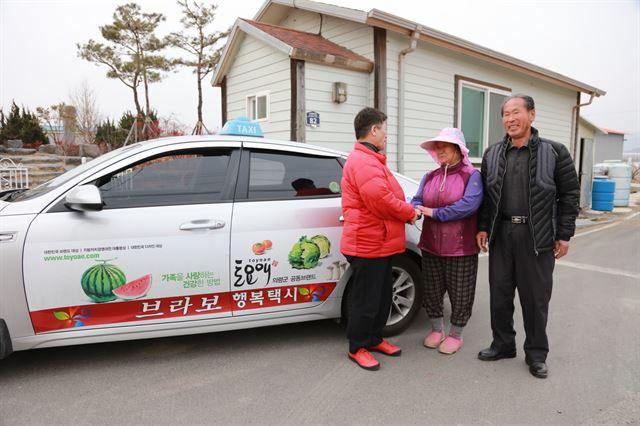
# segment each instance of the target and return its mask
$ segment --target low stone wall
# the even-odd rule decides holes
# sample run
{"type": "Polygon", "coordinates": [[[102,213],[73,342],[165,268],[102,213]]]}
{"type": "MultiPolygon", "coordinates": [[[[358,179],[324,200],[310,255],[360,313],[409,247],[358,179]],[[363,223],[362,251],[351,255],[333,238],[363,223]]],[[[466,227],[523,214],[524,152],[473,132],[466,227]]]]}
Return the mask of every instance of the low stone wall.
{"type": "MultiPolygon", "coordinates": [[[[19,150],[31,149],[29,148],[24,148],[24,143],[20,140],[6,140],[0,147],[0,154],[6,153],[11,154],[24,154],[26,151],[14,151],[19,150]]],[[[94,144],[78,144],[79,150],[79,157],[95,158],[100,156],[101,154],[100,148],[94,144]]],[[[44,154],[64,156],[64,152],[61,146],[54,144],[43,144],[38,148],[37,152],[44,154]]]]}
{"type": "Polygon", "coordinates": [[[65,172],[74,168],[82,163],[83,157],[88,160],[96,157],[100,155],[100,151],[96,145],[87,145],[87,149],[81,145],[80,152],[85,155],[79,156],[69,156],[65,155],[61,147],[54,144],[48,144],[40,146],[38,150],[28,148],[24,148],[22,141],[18,140],[6,141],[0,145],[0,158],[6,158],[12,161],[13,164],[28,168],[28,173],[29,187],[34,187],[56,177],[65,172]]]}

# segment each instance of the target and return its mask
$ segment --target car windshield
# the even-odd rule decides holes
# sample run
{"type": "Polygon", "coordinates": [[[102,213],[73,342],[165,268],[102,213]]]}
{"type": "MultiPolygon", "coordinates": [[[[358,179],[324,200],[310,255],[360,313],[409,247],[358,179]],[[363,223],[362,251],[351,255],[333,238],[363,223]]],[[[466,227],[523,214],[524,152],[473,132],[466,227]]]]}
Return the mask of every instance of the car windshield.
{"type": "Polygon", "coordinates": [[[47,193],[62,185],[86,171],[99,165],[125,152],[135,148],[140,145],[138,143],[120,148],[105,154],[60,175],[53,179],[35,187],[21,192],[15,192],[5,200],[12,202],[29,200],[47,193]]]}

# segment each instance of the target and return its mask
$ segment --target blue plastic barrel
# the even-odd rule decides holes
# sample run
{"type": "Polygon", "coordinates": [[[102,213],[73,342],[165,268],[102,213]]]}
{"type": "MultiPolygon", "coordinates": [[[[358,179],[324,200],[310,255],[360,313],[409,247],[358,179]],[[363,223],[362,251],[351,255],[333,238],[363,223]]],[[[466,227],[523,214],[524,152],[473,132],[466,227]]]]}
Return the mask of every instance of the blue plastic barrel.
{"type": "Polygon", "coordinates": [[[600,211],[612,211],[614,207],[614,199],[616,183],[604,176],[595,176],[592,185],[592,209],[600,211]]]}

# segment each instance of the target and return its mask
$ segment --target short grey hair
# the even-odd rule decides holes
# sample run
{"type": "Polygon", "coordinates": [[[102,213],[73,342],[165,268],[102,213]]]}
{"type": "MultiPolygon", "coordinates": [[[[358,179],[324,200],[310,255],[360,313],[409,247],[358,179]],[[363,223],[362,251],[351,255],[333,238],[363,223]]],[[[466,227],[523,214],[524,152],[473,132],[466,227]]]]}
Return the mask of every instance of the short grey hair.
{"type": "Polygon", "coordinates": [[[519,94],[514,94],[507,97],[503,102],[501,108],[501,117],[503,114],[503,109],[507,102],[514,99],[522,99],[525,103],[525,104],[527,111],[530,111],[535,109],[535,104],[533,98],[530,96],[525,94],[517,93],[519,94]]]}

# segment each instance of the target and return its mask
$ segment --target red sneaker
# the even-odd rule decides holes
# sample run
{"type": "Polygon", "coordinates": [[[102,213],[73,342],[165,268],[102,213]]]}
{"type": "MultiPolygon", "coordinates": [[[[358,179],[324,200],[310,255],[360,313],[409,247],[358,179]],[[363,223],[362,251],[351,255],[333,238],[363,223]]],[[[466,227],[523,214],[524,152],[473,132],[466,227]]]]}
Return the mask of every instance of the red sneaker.
{"type": "Polygon", "coordinates": [[[388,342],[387,340],[383,339],[379,344],[373,347],[369,348],[370,350],[382,353],[389,356],[400,356],[401,352],[401,348],[388,342]]]}
{"type": "Polygon", "coordinates": [[[374,371],[379,369],[380,365],[379,363],[368,350],[364,348],[360,348],[355,354],[352,353],[348,353],[348,357],[362,368],[368,370],[374,371]]]}

